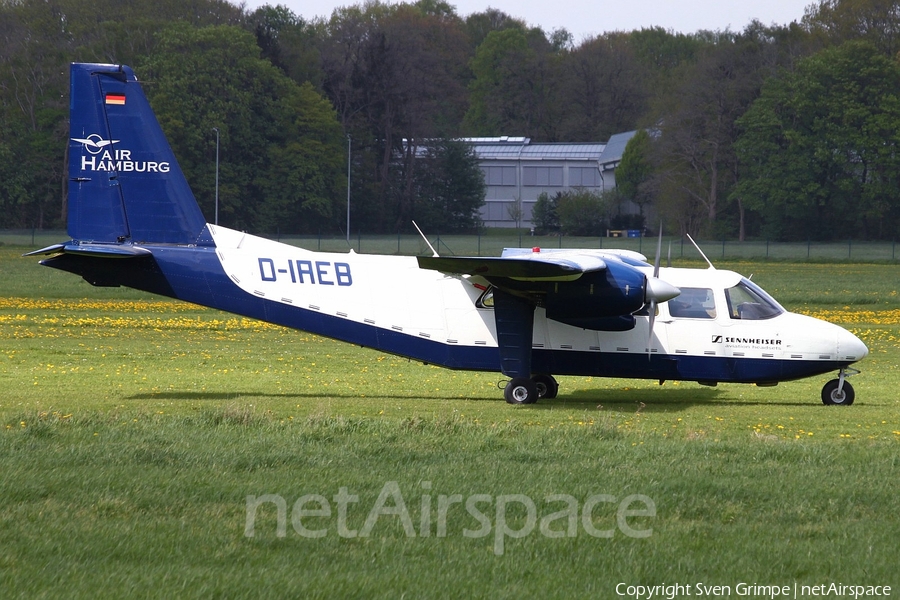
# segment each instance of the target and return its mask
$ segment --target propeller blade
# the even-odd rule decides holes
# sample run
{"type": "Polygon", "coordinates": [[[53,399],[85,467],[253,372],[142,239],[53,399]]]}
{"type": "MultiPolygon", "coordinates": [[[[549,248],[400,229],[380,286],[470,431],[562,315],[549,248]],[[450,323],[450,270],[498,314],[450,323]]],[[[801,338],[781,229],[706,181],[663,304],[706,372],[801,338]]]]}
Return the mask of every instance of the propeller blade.
{"type": "Polygon", "coordinates": [[[662,224],[660,224],[659,234],[654,265],[653,277],[657,279],[659,275],[661,256],[661,248],[663,232],[662,229],[662,224]]]}
{"type": "MultiPolygon", "coordinates": [[[[659,302],[664,302],[680,294],[680,289],[659,279],[661,256],[661,248],[663,233],[662,223],[660,223],[659,232],[654,267],[653,276],[648,278],[645,293],[645,301],[647,304],[649,313],[648,342],[647,348],[648,356],[648,361],[651,360],[652,340],[657,307],[659,302]]],[[[671,241],[669,247],[669,266],[671,266],[671,241]]]]}

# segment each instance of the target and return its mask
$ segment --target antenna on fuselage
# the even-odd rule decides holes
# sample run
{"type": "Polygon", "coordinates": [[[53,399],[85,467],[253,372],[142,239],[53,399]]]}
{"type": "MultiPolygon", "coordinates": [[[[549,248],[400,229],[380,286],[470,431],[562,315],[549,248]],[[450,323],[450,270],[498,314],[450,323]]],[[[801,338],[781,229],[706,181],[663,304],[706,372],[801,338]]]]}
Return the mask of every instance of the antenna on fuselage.
{"type": "Polygon", "coordinates": [[[431,255],[434,257],[439,257],[438,253],[430,243],[427,238],[419,227],[413,219],[412,223],[433,254],[431,255]]]}
{"type": "Polygon", "coordinates": [[[690,235],[686,233],[686,235],[689,240],[708,264],[710,269],[715,270],[715,268],[713,264],[702,251],[699,246],[690,235]]]}

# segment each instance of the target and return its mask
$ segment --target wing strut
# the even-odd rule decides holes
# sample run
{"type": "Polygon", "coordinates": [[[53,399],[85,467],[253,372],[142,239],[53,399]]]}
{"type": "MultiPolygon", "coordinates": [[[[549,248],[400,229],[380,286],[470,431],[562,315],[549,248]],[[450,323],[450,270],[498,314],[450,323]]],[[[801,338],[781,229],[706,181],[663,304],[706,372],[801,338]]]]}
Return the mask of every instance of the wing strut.
{"type": "Polygon", "coordinates": [[[494,292],[494,310],[501,361],[501,372],[505,375],[512,378],[519,377],[529,378],[531,374],[531,360],[534,314],[534,305],[527,301],[495,287],[494,292]]]}

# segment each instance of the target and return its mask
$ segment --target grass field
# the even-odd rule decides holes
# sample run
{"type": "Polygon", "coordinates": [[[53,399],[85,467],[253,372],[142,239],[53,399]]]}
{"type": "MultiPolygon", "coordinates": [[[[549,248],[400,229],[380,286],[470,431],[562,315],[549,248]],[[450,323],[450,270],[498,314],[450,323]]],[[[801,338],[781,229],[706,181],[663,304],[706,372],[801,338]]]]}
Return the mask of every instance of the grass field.
{"type": "Polygon", "coordinates": [[[896,265],[731,263],[792,309],[842,323],[869,344],[852,407],[823,407],[818,396],[825,377],[764,388],[561,377],[560,398],[530,406],[508,406],[497,388],[498,375],[448,371],[245,319],[127,290],[93,288],[76,277],[41,267],[14,248],[3,247],[0,258],[0,597],[94,597],[617,598],[616,585],[690,584],[698,597],[698,584],[730,586],[730,596],[771,597],[771,591],[741,595],[740,582],[763,585],[888,585],[900,597],[900,347],[900,268],[896,265]]]}

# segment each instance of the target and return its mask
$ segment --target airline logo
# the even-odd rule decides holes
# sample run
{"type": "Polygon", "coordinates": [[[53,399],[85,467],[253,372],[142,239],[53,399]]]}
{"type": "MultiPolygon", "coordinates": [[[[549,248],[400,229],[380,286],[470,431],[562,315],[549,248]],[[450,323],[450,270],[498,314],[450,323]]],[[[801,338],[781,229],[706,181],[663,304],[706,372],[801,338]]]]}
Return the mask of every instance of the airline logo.
{"type": "Polygon", "coordinates": [[[116,144],[120,140],[105,140],[97,134],[92,134],[85,138],[71,138],[71,140],[83,144],[84,149],[89,153],[95,155],[100,153],[105,148],[112,144],[116,144]]]}
{"type": "Polygon", "coordinates": [[[717,335],[712,335],[711,340],[711,344],[723,344],[728,348],[766,349],[779,349],[782,345],[782,340],[775,338],[758,338],[736,337],[717,335]]]}
{"type": "MultiPolygon", "coordinates": [[[[136,161],[131,158],[131,150],[115,148],[121,140],[105,139],[97,134],[91,134],[84,138],[70,138],[73,142],[81,143],[86,154],[81,156],[81,170],[97,172],[142,173],[169,173],[171,168],[169,162],[146,161],[136,161]]],[[[124,105],[124,95],[121,101],[124,105]]]]}

